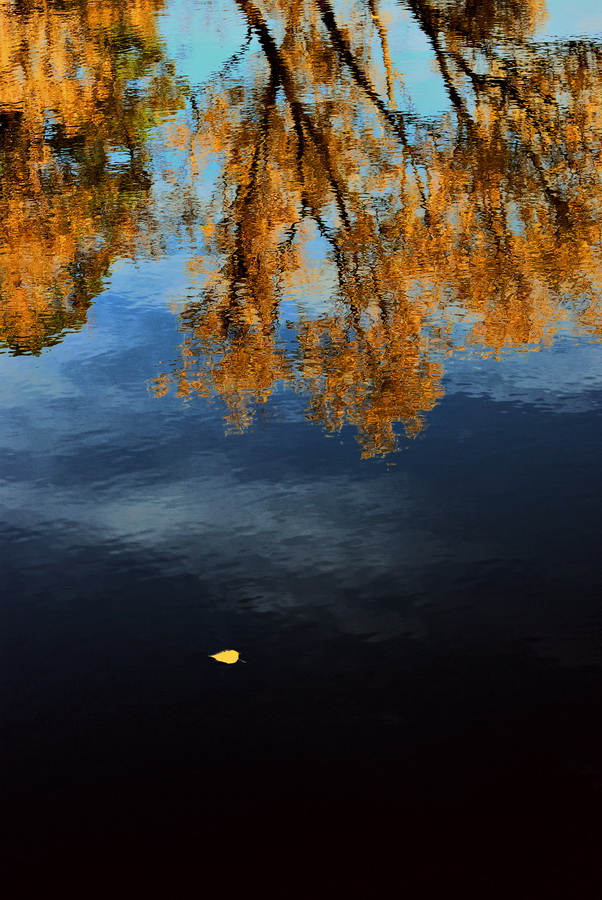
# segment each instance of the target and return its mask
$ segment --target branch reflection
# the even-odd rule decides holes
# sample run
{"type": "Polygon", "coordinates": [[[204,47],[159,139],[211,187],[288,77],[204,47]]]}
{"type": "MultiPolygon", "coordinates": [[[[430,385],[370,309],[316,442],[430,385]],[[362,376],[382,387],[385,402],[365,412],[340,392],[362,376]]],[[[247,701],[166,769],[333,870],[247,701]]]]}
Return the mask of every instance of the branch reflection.
{"type": "Polygon", "coordinates": [[[439,397],[445,356],[466,349],[490,354],[543,347],[562,329],[600,336],[600,148],[602,99],[602,49],[591,41],[539,45],[526,39],[546,13],[542,2],[406,0],[404,5],[428,40],[451,107],[437,121],[421,119],[404,106],[403,74],[394,70],[389,49],[391,36],[376,2],[353,4],[342,21],[328,0],[236,0],[255,39],[255,53],[241,68],[227,69],[194,98],[194,126],[185,141],[191,161],[219,160],[221,177],[203,218],[203,242],[192,266],[204,281],[197,301],[188,304],[180,319],[184,336],[180,366],[156,379],[155,390],[161,396],[174,384],[180,394],[218,395],[225,403],[232,428],[248,427],[256,403],[265,401],[279,382],[287,382],[309,396],[308,418],[333,431],[348,422],[356,427],[364,457],[395,449],[394,422],[403,422],[409,435],[416,434],[439,397]],[[304,296],[319,312],[302,312],[285,324],[281,310],[291,297],[304,296]]]}
{"type": "Polygon", "coordinates": [[[184,88],[157,37],[156,18],[162,0],[47,2],[0,6],[0,120],[1,306],[0,339],[16,353],[35,353],[60,339],[62,330],[79,327],[113,260],[123,256],[163,254],[174,239],[186,250],[194,296],[189,296],[180,315],[181,358],[154,381],[154,393],[222,399],[231,429],[250,426],[255,408],[284,383],[307,397],[307,418],[333,432],[351,423],[366,457],[396,449],[396,422],[415,436],[441,395],[445,359],[458,351],[497,355],[512,350],[538,350],[565,332],[601,337],[601,229],[602,46],[591,40],[538,44],[533,35],[546,13],[543,0],[390,0],[353,0],[342,9],[327,0],[233,0],[249,30],[243,47],[202,90],[184,88]],[[403,13],[428,46],[449,107],[437,117],[421,117],[411,105],[396,38],[403,13]],[[170,176],[152,142],[159,131],[169,152],[170,176]]]}
{"type": "Polygon", "coordinates": [[[0,246],[0,341],[15,354],[36,353],[60,340],[64,329],[78,329],[85,321],[88,307],[101,290],[112,260],[142,251],[157,252],[149,233],[145,234],[145,213],[151,185],[148,139],[151,128],[183,105],[182,91],[175,79],[173,66],[165,59],[155,29],[155,15],[163,0],[135,0],[126,4],[112,0],[68,2],[26,0],[18,5],[0,4],[0,215],[2,235],[0,246]]]}

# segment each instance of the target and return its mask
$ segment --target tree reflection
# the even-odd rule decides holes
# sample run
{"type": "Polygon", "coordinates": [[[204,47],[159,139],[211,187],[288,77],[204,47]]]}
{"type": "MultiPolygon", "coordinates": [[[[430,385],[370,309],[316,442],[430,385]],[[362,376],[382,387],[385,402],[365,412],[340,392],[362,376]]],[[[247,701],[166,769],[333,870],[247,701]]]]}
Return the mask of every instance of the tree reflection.
{"type": "Polygon", "coordinates": [[[403,108],[403,78],[392,67],[388,31],[375,0],[348,7],[344,23],[327,0],[236,0],[248,23],[256,49],[243,68],[228,67],[194,98],[194,123],[182,143],[195,170],[210,157],[219,160],[222,174],[203,218],[203,241],[192,266],[204,282],[198,299],[182,313],[182,359],[176,373],[159,376],[154,389],[162,395],[175,383],[180,394],[218,395],[226,402],[230,424],[241,429],[250,423],[255,403],[266,400],[278,382],[288,382],[309,396],[308,417],[334,431],[347,422],[356,426],[364,457],[395,449],[394,422],[399,421],[414,435],[441,393],[442,362],[447,354],[467,347],[495,355],[507,348],[536,349],[550,341],[560,328],[582,329],[600,335],[600,178],[601,48],[585,41],[540,46],[525,39],[546,12],[541,1],[406,0],[405,6],[429,42],[452,109],[437,121],[423,121],[403,108]],[[299,315],[283,335],[280,306],[306,280],[308,294],[334,279],[330,307],[318,315],[299,315]]]}
{"type": "Polygon", "coordinates": [[[444,359],[458,350],[495,354],[542,347],[564,328],[600,336],[600,264],[602,49],[585,40],[543,45],[528,39],[545,15],[543,0],[403,0],[401,6],[428,42],[450,109],[436,119],[423,119],[409,107],[403,75],[394,66],[394,28],[376,0],[354,0],[341,12],[327,0],[234,0],[249,29],[243,47],[201,91],[185,91],[165,57],[154,26],[161,0],[44,1],[0,6],[0,211],[2,215],[0,339],[16,353],[35,353],[82,323],[113,259],[137,253],[160,253],[173,234],[188,248],[191,279],[199,288],[181,313],[181,360],[155,380],[154,392],[222,398],[233,430],[248,428],[256,408],[283,382],[308,397],[307,417],[334,432],[348,422],[355,427],[365,457],[395,449],[395,422],[415,435],[441,394],[444,359]],[[159,187],[151,140],[159,124],[170,147],[171,175],[159,187]],[[303,298],[293,314],[291,298],[303,298]],[[212,180],[213,193],[198,189],[212,180]]]}
{"type": "MultiPolygon", "coordinates": [[[[135,234],[138,251],[143,240],[145,204],[149,195],[150,181],[147,142],[151,126],[182,105],[181,92],[156,36],[154,17],[163,0],[135,0],[126,4],[110,0],[47,1],[0,5],[0,212],[2,236],[0,247],[0,340],[15,353],[37,353],[45,346],[58,341],[64,329],[78,328],[85,320],[87,308],[100,291],[111,260],[132,254],[135,234]]],[[[153,252],[152,243],[147,235],[147,249],[153,252]]]]}

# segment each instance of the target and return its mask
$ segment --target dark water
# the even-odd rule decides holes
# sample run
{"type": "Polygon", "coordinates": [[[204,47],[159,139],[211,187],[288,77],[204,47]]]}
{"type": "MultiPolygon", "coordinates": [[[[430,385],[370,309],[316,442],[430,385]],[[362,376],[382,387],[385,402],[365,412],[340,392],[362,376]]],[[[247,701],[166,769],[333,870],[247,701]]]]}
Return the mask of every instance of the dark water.
{"type": "Polygon", "coordinates": [[[526,0],[405,0],[390,2],[138,0],[132,3],[27,1],[0,5],[0,403],[2,408],[3,766],[6,897],[194,897],[210,892],[275,896],[399,893],[411,897],[587,898],[600,896],[600,669],[602,361],[602,18],[597,3],[526,0]],[[209,656],[229,647],[238,650],[246,664],[223,665],[209,656]]]}

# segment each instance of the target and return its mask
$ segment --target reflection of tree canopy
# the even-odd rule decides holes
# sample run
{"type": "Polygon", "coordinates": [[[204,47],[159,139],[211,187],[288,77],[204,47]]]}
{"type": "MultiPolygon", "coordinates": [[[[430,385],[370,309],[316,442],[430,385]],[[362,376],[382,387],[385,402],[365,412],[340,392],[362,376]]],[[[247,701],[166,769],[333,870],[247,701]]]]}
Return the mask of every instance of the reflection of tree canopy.
{"type": "Polygon", "coordinates": [[[60,339],[62,329],[80,327],[113,257],[131,252],[132,236],[140,230],[141,202],[148,194],[150,183],[145,145],[152,122],[180,106],[172,70],[164,59],[155,31],[154,17],[163,0],[136,0],[124,4],[113,0],[48,0],[0,5],[0,209],[2,241],[0,245],[0,339],[16,353],[34,353],[60,339]]]}
{"type": "Polygon", "coordinates": [[[309,396],[308,416],[332,431],[353,423],[366,456],[394,449],[397,420],[413,435],[440,396],[443,359],[460,347],[496,354],[507,348],[537,349],[563,327],[600,335],[600,180],[602,49],[591,41],[538,45],[527,38],[545,14],[543,0],[402,0],[401,5],[429,42],[451,109],[437,120],[423,120],[409,109],[403,75],[392,66],[392,31],[376,0],[353,0],[341,14],[326,0],[234,0],[249,29],[244,47],[203,90],[190,96],[190,116],[183,115],[183,93],[155,35],[155,15],[163,0],[49,0],[0,5],[0,339],[17,353],[35,352],[59,339],[60,331],[80,325],[114,258],[145,249],[155,253],[167,235],[178,233],[191,248],[190,270],[200,289],[182,313],[182,358],[175,372],[159,376],[154,390],[222,397],[234,429],[251,423],[255,403],[266,400],[280,381],[309,396]],[[157,163],[150,143],[155,124],[161,124],[171,155],[162,185],[150,185],[157,163]],[[293,322],[286,323],[291,296],[305,298],[293,322]]]}
{"type": "Polygon", "coordinates": [[[600,163],[602,52],[598,45],[581,40],[561,45],[530,45],[525,37],[544,13],[540,0],[404,0],[403,4],[430,43],[452,110],[434,123],[403,111],[403,78],[393,70],[389,48],[390,35],[374,0],[346,6],[345,23],[327,0],[235,0],[250,26],[244,68],[235,58],[193,101],[194,120],[180,138],[194,175],[211,158],[221,164],[215,190],[203,213],[202,244],[190,266],[204,282],[198,298],[182,314],[183,357],[177,373],[159,376],[154,389],[163,395],[175,381],[180,394],[218,395],[226,402],[233,427],[246,427],[255,402],[266,400],[279,380],[310,394],[309,417],[335,430],[348,421],[357,427],[365,456],[394,448],[393,422],[401,419],[412,434],[440,395],[441,359],[460,345],[498,354],[504,348],[538,348],[562,326],[600,332],[600,163]],[[278,323],[281,304],[305,283],[308,295],[327,294],[332,300],[327,312],[299,315],[286,342],[278,323]]]}

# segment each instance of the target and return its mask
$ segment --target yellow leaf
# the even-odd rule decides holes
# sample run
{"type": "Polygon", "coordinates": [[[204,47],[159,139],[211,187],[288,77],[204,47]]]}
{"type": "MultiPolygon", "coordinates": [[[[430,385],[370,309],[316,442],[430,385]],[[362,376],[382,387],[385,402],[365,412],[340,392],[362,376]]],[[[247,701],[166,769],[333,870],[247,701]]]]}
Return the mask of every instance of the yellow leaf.
{"type": "MultiPolygon", "coordinates": [[[[236,663],[240,659],[238,651],[229,649],[221,652],[210,656],[210,657],[227,664],[232,664],[236,663]]],[[[240,661],[245,662],[242,658],[240,661]]]]}

